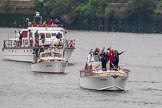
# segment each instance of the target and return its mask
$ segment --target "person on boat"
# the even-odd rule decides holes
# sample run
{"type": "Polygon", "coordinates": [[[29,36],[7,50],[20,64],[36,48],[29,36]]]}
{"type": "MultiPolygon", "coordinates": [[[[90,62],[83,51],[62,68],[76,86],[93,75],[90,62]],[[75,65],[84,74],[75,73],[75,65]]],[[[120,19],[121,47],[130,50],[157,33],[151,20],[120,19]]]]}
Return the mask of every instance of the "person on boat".
{"type": "Polygon", "coordinates": [[[74,38],[73,40],[70,40],[69,45],[69,47],[74,47],[75,43],[75,42],[74,38]]]}
{"type": "Polygon", "coordinates": [[[110,68],[110,64],[109,55],[111,47],[110,47],[108,48],[107,48],[106,52],[107,58],[107,60],[106,67],[108,71],[110,68]]]}
{"type": "Polygon", "coordinates": [[[58,34],[56,36],[57,39],[61,39],[62,37],[62,35],[59,31],[58,34]]]}
{"type": "Polygon", "coordinates": [[[35,33],[35,39],[38,38],[39,39],[38,29],[35,33]]]}
{"type": "Polygon", "coordinates": [[[42,52],[44,52],[44,46],[42,44],[39,50],[39,54],[42,52]]]}
{"type": "Polygon", "coordinates": [[[52,45],[59,45],[59,41],[55,36],[52,42],[52,45]]]}
{"type": "Polygon", "coordinates": [[[35,47],[33,50],[34,58],[35,63],[37,63],[39,58],[39,47],[35,47]]]}
{"type": "Polygon", "coordinates": [[[59,45],[61,46],[63,44],[62,39],[62,35],[59,31],[58,34],[57,33],[56,37],[59,41],[59,45]]]}
{"type": "Polygon", "coordinates": [[[23,36],[21,32],[19,30],[19,44],[21,47],[22,43],[22,38],[23,36]]]}
{"type": "Polygon", "coordinates": [[[119,55],[120,55],[125,52],[126,51],[124,51],[120,53],[119,54],[118,50],[114,50],[115,55],[114,58],[113,63],[116,69],[118,69],[119,59],[119,55]]]}
{"type": "Polygon", "coordinates": [[[91,49],[88,55],[87,59],[87,63],[94,62],[94,53],[93,49],[91,49]]]}
{"type": "Polygon", "coordinates": [[[65,40],[65,43],[66,47],[70,47],[69,42],[70,44],[69,40],[65,40]]]}
{"type": "Polygon", "coordinates": [[[42,45],[38,47],[37,45],[33,50],[34,58],[35,63],[37,63],[40,56],[40,53],[45,51],[44,46],[42,45]]]}
{"type": "Polygon", "coordinates": [[[44,27],[46,27],[46,21],[44,21],[42,25],[44,27]]]}
{"type": "Polygon", "coordinates": [[[53,22],[54,25],[58,26],[60,24],[60,20],[57,18],[55,18],[53,22]]]}
{"type": "Polygon", "coordinates": [[[32,33],[30,29],[28,30],[29,34],[29,38],[32,38],[32,33]]]}
{"type": "Polygon", "coordinates": [[[39,47],[39,38],[38,29],[35,33],[35,46],[38,47],[39,47]]]}
{"type": "Polygon", "coordinates": [[[96,62],[99,62],[100,60],[100,53],[99,55],[100,49],[99,48],[95,48],[94,54],[94,58],[96,62]]]}
{"type": "Polygon", "coordinates": [[[37,22],[36,25],[36,27],[41,27],[41,23],[39,22],[37,22]]]}
{"type": "Polygon", "coordinates": [[[36,26],[34,21],[32,21],[31,27],[35,27],[36,26]]]}
{"type": "Polygon", "coordinates": [[[48,21],[48,25],[49,27],[53,25],[53,21],[52,18],[48,21]]]}
{"type": "Polygon", "coordinates": [[[115,53],[113,49],[111,47],[108,54],[108,56],[110,64],[110,70],[113,69],[115,69],[114,62],[115,53]]]}
{"type": "Polygon", "coordinates": [[[30,42],[30,47],[33,47],[33,39],[31,37],[30,42]]]}
{"type": "Polygon", "coordinates": [[[32,48],[33,44],[33,39],[31,30],[29,30],[29,37],[30,45],[32,48]]]}
{"type": "Polygon", "coordinates": [[[105,51],[105,46],[100,53],[100,57],[102,65],[102,70],[105,71],[106,71],[106,67],[107,59],[108,61],[107,55],[105,51]]]}
{"type": "Polygon", "coordinates": [[[32,22],[29,22],[29,23],[28,27],[32,27],[32,22]]]}
{"type": "Polygon", "coordinates": [[[59,53],[59,51],[56,45],[54,45],[52,49],[52,53],[53,52],[59,53]]]}
{"type": "Polygon", "coordinates": [[[41,38],[43,46],[45,42],[45,34],[43,33],[41,33],[41,38]]]}
{"type": "Polygon", "coordinates": [[[48,52],[52,52],[52,49],[53,45],[51,43],[47,50],[48,52]]]}
{"type": "Polygon", "coordinates": [[[36,38],[35,41],[35,46],[38,47],[39,47],[39,38],[36,38]]]}

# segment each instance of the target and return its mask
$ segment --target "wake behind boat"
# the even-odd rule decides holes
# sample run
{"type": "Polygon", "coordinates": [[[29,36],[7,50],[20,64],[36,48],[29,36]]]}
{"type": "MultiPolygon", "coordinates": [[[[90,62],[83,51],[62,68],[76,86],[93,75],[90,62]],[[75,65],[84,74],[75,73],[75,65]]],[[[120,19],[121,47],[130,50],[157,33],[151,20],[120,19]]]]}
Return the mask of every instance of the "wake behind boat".
{"type": "Polygon", "coordinates": [[[41,52],[39,56],[39,59],[36,60],[36,62],[31,64],[31,71],[36,72],[40,72],[47,73],[45,72],[50,73],[54,73],[58,74],[61,73],[65,73],[65,69],[68,63],[68,61],[64,58],[62,57],[60,53],[56,52],[48,51],[44,51],[46,52],[41,52]]]}
{"type": "Polygon", "coordinates": [[[101,56],[95,55],[93,56],[91,56],[89,61],[86,64],[84,69],[80,70],[80,86],[81,88],[97,90],[124,90],[125,88],[126,83],[129,76],[129,73],[131,71],[122,67],[124,66],[120,65],[117,67],[119,68],[113,68],[115,69],[110,68],[110,62],[107,62],[107,66],[105,70],[102,66],[102,63],[100,57],[101,56]]]}

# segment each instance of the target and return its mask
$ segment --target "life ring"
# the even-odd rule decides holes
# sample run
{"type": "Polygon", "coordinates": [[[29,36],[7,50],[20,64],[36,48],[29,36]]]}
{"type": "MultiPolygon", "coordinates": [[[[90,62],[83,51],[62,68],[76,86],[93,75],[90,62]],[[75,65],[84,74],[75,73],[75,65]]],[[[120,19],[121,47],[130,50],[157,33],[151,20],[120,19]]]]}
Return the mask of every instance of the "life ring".
{"type": "Polygon", "coordinates": [[[114,33],[117,29],[115,25],[112,27],[112,31],[114,31],[114,33]]]}
{"type": "Polygon", "coordinates": [[[103,31],[103,27],[104,29],[103,25],[100,25],[99,28],[100,31],[103,31]]]}
{"type": "Polygon", "coordinates": [[[158,29],[156,26],[153,28],[153,32],[156,33],[157,33],[158,29]]]}

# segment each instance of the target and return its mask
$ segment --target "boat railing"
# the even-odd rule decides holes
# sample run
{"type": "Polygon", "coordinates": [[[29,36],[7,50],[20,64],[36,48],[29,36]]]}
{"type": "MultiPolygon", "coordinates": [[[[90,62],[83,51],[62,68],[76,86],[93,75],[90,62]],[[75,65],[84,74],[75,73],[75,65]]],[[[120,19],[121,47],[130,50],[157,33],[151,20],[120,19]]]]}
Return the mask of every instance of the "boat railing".
{"type": "Polygon", "coordinates": [[[3,48],[24,48],[31,47],[33,46],[29,46],[29,44],[28,40],[21,40],[23,41],[15,40],[4,40],[3,43],[3,48]]]}
{"type": "Polygon", "coordinates": [[[126,77],[128,74],[126,72],[120,71],[108,70],[109,71],[105,71],[93,72],[93,76],[99,77],[106,76],[121,76],[126,77]]]}
{"type": "Polygon", "coordinates": [[[82,77],[86,76],[97,77],[110,76],[120,76],[127,77],[128,75],[128,73],[122,70],[117,71],[113,70],[109,70],[105,71],[100,70],[96,71],[98,70],[90,70],[92,71],[86,70],[80,70],[80,76],[82,77]]]}
{"type": "Polygon", "coordinates": [[[80,75],[81,77],[88,76],[92,76],[93,75],[91,71],[89,70],[80,70],[80,75]]]}

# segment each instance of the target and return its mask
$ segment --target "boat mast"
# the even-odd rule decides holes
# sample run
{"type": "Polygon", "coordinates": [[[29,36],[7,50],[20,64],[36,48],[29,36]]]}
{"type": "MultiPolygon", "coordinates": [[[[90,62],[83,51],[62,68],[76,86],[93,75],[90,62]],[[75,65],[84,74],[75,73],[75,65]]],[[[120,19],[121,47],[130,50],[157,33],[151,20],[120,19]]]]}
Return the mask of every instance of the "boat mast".
{"type": "Polygon", "coordinates": [[[35,12],[36,14],[34,17],[34,23],[37,24],[42,24],[42,15],[41,17],[39,12],[35,12]]]}

